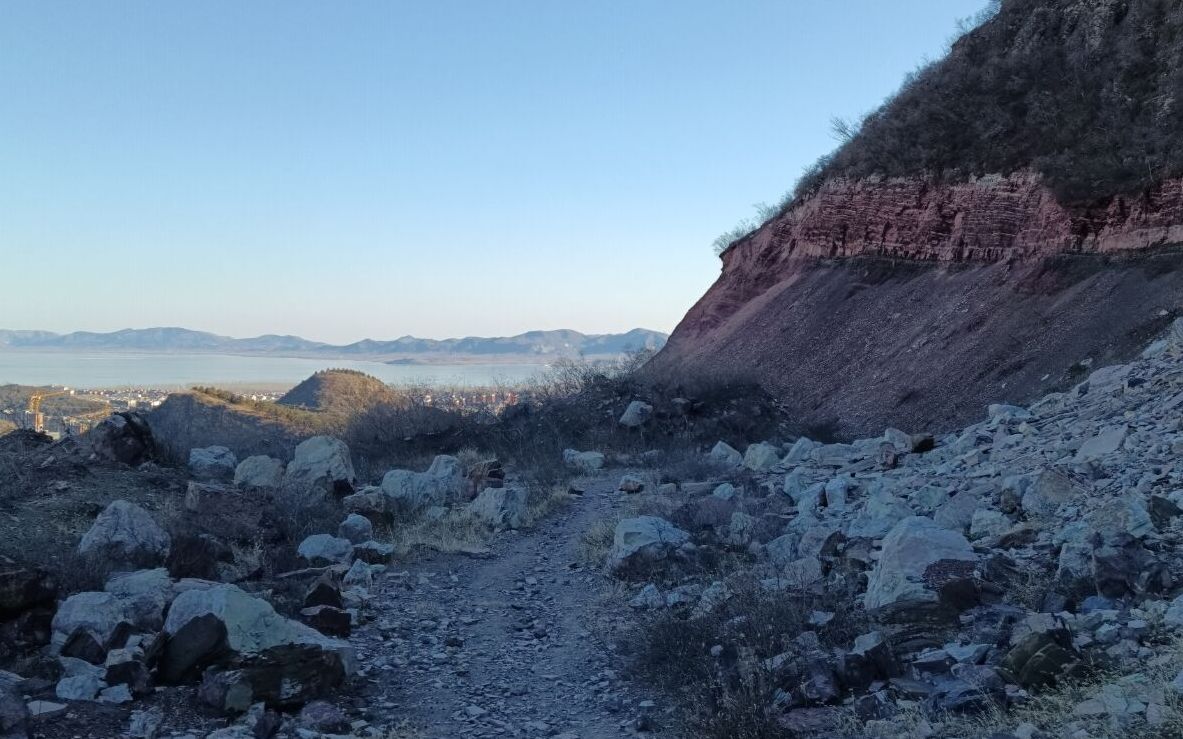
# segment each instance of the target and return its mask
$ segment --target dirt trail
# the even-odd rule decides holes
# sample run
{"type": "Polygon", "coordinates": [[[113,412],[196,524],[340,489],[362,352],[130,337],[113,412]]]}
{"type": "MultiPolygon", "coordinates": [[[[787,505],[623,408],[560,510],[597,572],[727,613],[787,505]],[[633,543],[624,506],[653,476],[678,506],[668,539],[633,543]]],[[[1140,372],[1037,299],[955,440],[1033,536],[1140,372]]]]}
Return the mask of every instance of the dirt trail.
{"type": "Polygon", "coordinates": [[[529,531],[498,536],[488,557],[438,556],[380,578],[373,594],[374,620],[356,630],[352,641],[357,647],[366,687],[364,694],[369,711],[386,719],[401,717],[428,737],[560,736],[566,739],[597,739],[635,735],[638,716],[654,712],[619,672],[619,660],[588,629],[607,581],[602,573],[579,566],[578,550],[583,534],[595,520],[616,515],[624,498],[607,478],[587,481],[585,494],[529,531]]]}

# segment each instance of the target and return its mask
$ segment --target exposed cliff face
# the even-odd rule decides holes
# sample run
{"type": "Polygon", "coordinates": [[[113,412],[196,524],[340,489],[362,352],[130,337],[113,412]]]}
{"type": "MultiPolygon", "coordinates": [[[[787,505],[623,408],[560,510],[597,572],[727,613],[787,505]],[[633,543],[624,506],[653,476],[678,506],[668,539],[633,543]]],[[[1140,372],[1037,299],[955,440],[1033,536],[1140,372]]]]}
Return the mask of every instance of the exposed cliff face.
{"type": "Polygon", "coordinates": [[[1099,363],[1126,359],[1183,308],[1183,256],[1173,246],[1183,242],[1183,182],[1173,180],[1140,195],[1114,197],[1087,207],[1063,207],[1035,175],[1025,173],[937,187],[918,179],[834,181],[725,252],[721,277],[687,315],[649,369],[657,375],[675,381],[689,373],[735,374],[757,381],[784,401],[805,426],[825,426],[840,435],[875,433],[891,423],[917,430],[951,428],[979,414],[983,404],[999,401],[1023,402],[1077,377],[1076,362],[1091,359],[1099,363]]]}

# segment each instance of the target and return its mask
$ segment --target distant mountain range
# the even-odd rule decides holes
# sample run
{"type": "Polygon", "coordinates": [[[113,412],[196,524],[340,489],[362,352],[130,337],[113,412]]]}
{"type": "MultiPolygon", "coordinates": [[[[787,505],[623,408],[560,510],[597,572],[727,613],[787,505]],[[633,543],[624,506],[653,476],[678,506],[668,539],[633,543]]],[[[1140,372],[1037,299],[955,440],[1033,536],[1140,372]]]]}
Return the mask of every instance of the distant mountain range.
{"type": "Polygon", "coordinates": [[[453,358],[479,358],[504,361],[516,359],[574,356],[611,356],[642,350],[660,350],[668,336],[659,332],[638,328],[622,334],[585,334],[571,330],[533,331],[509,337],[472,337],[436,340],[408,336],[386,341],[368,339],[344,345],[335,345],[288,335],[267,335],[241,339],[175,327],[158,327],[142,329],[128,329],[106,333],[80,332],[61,334],[43,331],[0,330],[0,349],[80,350],[97,351],[251,354],[282,356],[352,358],[372,360],[440,362],[453,358]]]}

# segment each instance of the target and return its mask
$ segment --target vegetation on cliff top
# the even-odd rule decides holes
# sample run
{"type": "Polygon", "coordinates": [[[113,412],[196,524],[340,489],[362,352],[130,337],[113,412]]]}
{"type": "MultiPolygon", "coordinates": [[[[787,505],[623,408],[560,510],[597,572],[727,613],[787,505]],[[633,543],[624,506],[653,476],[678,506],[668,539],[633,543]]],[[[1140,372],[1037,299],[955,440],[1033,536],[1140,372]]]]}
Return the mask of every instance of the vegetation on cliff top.
{"type": "Polygon", "coordinates": [[[1183,148],[1176,146],[1183,117],[1183,7],[1170,0],[1004,0],[990,18],[955,41],[946,57],[911,74],[897,93],[859,123],[836,127],[843,144],[804,175],[795,194],[806,195],[826,180],[838,177],[899,176],[933,176],[956,180],[981,175],[1031,169],[1041,174],[1063,202],[1081,203],[1145,188],[1183,174],[1183,148]]]}
{"type": "Polygon", "coordinates": [[[756,219],[746,219],[714,240],[717,255],[833,178],[925,177],[949,181],[1028,170],[1039,173],[1063,203],[1086,204],[1114,195],[1138,191],[1183,175],[1183,148],[1175,145],[1183,125],[1183,5],[1169,0],[995,0],[978,16],[964,22],[946,57],[918,68],[884,104],[858,121],[833,120],[833,132],[841,144],[806,170],[788,196],[772,207],[758,205],[756,219]]]}

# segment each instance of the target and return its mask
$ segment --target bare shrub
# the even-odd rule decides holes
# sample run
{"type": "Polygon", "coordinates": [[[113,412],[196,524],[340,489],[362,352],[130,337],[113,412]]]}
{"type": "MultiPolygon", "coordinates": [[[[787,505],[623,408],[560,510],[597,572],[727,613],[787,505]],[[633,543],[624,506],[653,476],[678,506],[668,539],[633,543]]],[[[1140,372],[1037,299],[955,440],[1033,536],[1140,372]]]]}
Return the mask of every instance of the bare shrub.
{"type": "Polygon", "coordinates": [[[778,685],[767,660],[782,654],[794,652],[793,638],[805,631],[815,632],[822,647],[848,647],[857,635],[866,631],[870,622],[860,608],[852,607],[853,593],[836,587],[819,594],[805,591],[768,591],[756,580],[738,578],[728,585],[733,595],[707,615],[676,609],[664,609],[640,618],[630,642],[635,671],[685,701],[693,736],[758,738],[787,736],[768,711],[778,685]],[[810,613],[821,610],[835,614],[827,623],[811,624],[810,613]],[[712,647],[722,647],[717,656],[712,653],[712,647]]]}

